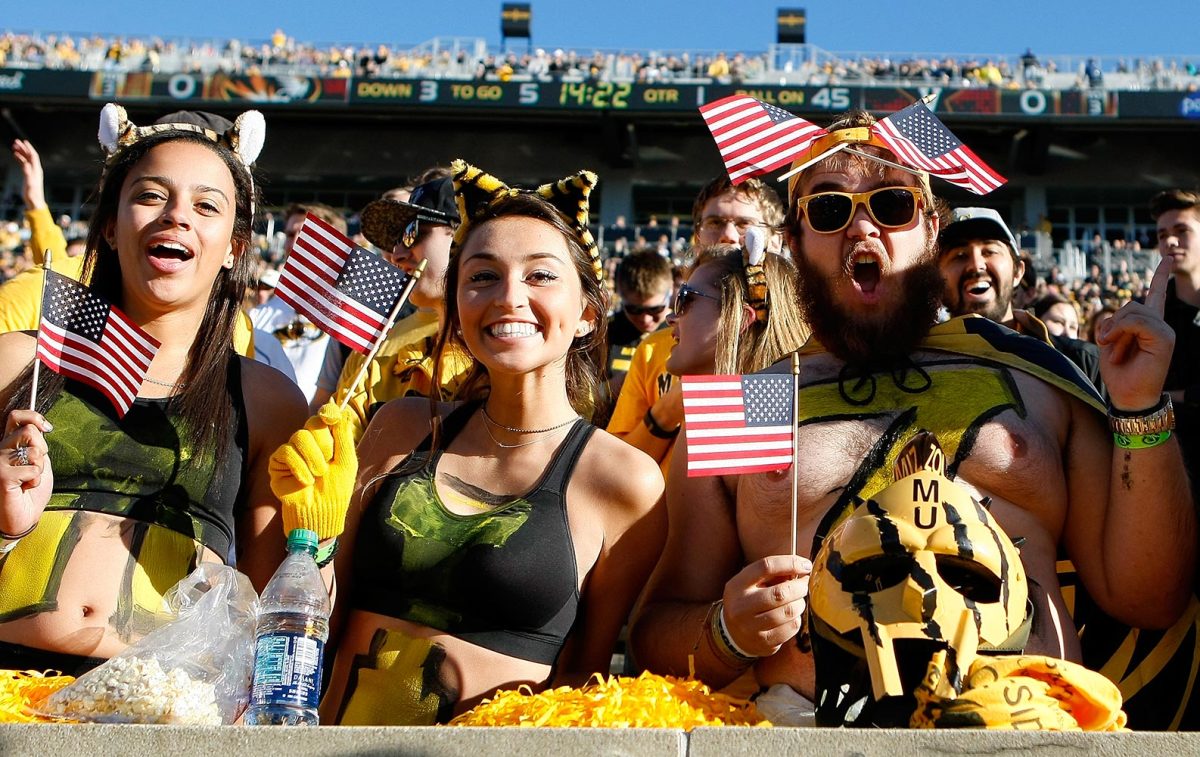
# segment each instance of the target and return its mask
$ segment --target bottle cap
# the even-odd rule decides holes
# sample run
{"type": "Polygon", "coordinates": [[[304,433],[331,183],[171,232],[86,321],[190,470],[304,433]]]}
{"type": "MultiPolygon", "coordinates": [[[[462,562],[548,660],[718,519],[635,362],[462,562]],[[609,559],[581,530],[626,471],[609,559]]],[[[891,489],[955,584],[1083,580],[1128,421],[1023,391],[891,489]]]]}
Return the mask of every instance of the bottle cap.
{"type": "Polygon", "coordinates": [[[310,529],[296,528],[291,531],[288,535],[287,542],[287,548],[288,552],[293,552],[302,549],[308,552],[312,555],[316,555],[318,544],[318,534],[310,529]]]}

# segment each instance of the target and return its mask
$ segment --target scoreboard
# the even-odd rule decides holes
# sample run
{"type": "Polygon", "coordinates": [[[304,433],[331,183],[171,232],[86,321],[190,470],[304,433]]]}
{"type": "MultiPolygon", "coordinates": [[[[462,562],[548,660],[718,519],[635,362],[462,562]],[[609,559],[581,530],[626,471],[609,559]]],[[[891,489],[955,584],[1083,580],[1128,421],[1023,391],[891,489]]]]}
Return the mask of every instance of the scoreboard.
{"type": "Polygon", "coordinates": [[[1173,120],[1200,119],[1200,93],[1175,91],[1061,90],[844,85],[813,86],[644,83],[596,81],[465,81],[446,79],[405,79],[181,73],[52,71],[37,69],[0,69],[0,100],[118,101],[124,104],[173,104],[182,107],[227,103],[230,107],[354,109],[380,111],[417,108],[476,108],[521,111],[602,111],[647,114],[692,111],[704,104],[735,93],[746,94],[799,114],[820,114],[858,108],[877,113],[893,112],[927,95],[935,96],[929,107],[937,113],[969,119],[996,116],[1008,121],[1026,119],[1173,120]]]}

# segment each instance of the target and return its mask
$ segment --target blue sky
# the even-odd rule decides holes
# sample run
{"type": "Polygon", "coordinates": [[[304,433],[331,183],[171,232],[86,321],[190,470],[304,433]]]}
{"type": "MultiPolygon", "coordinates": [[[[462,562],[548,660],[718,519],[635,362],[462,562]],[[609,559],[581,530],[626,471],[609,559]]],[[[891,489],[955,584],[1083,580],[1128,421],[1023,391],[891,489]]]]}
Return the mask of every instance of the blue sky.
{"type": "MultiPolygon", "coordinates": [[[[773,41],[775,12],[779,6],[807,8],[809,42],[831,51],[892,51],[1018,54],[1030,46],[1039,55],[1181,56],[1200,61],[1200,0],[1157,0],[1147,3],[1118,0],[1067,2],[1060,0],[954,0],[770,0],[602,0],[533,0],[533,43],[540,47],[763,50],[773,41]]],[[[286,2],[201,3],[176,0],[55,0],[51,2],[10,1],[0,17],[0,29],[254,39],[266,39],[277,26],[299,39],[326,42],[379,42],[415,44],[437,36],[483,37],[492,45],[499,45],[499,0],[403,0],[338,3],[297,0],[286,2]]]]}

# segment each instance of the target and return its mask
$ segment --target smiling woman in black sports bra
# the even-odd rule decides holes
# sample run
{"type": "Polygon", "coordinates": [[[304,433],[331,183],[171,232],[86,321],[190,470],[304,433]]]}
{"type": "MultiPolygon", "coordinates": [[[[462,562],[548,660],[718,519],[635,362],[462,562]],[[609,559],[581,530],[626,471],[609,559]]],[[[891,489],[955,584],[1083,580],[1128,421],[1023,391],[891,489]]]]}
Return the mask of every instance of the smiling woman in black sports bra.
{"type": "Polygon", "coordinates": [[[454,178],[461,219],[447,275],[447,326],[439,338],[438,355],[457,349],[468,351],[476,361],[458,403],[435,404],[419,399],[395,400],[377,412],[359,445],[360,471],[336,565],[340,611],[345,611],[332,675],[321,713],[322,723],[411,725],[444,722],[499,689],[528,684],[536,689],[560,681],[582,683],[592,671],[607,672],[617,636],[661,550],[666,523],[658,502],[664,485],[654,461],[589,423],[602,354],[605,296],[590,234],[586,236],[587,196],[596,177],[586,172],[533,192],[515,191],[470,166],[456,162],[454,178]]]}

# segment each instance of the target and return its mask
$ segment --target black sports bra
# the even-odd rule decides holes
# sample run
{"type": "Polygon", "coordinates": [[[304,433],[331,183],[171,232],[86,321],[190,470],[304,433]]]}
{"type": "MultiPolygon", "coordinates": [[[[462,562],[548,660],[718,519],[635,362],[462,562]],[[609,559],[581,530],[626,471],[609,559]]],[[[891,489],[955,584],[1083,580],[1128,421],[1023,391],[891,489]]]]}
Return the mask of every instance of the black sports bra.
{"type": "Polygon", "coordinates": [[[437,494],[433,479],[441,454],[480,405],[471,403],[456,409],[445,418],[443,448],[430,451],[430,436],[389,474],[368,506],[357,534],[352,607],[439,629],[471,643],[514,657],[553,666],[577,615],[579,602],[578,572],[565,504],[565,491],[575,465],[595,427],[579,418],[553,456],[540,481],[526,494],[484,513],[463,515],[448,511],[437,494]]]}
{"type": "Polygon", "coordinates": [[[80,382],[67,380],[58,398],[45,414],[56,429],[46,440],[54,466],[55,486],[47,510],[86,510],[104,512],[159,525],[196,540],[233,565],[235,521],[246,505],[248,431],[241,387],[241,359],[234,355],[229,362],[227,380],[233,406],[225,454],[219,461],[211,454],[196,462],[191,459],[197,453],[177,416],[170,412],[168,399],[137,398],[123,419],[117,417],[111,404],[100,392],[80,382]]]}

